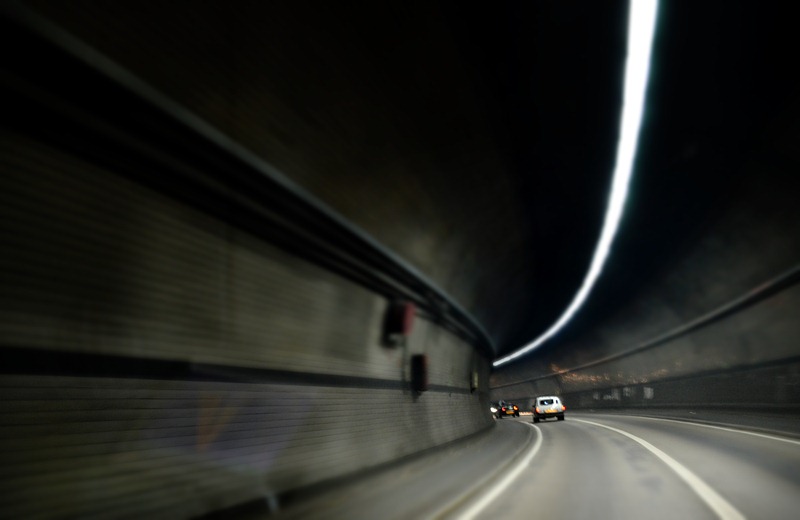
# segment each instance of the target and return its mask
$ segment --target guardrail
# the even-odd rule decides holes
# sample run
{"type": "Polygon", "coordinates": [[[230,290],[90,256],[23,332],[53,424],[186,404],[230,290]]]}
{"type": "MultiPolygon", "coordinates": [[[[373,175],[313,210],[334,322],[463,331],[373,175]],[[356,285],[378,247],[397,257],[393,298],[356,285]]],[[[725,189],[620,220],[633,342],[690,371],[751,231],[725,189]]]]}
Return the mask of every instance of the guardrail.
{"type": "Polygon", "coordinates": [[[0,70],[0,94],[3,100],[3,124],[96,163],[113,167],[116,171],[317,264],[390,299],[401,299],[413,302],[421,314],[470,343],[490,359],[497,353],[494,343],[482,325],[445,292],[407,262],[288,179],[273,166],[118,65],[16,2],[4,2],[0,8],[0,34],[25,52],[7,53],[0,70]]]}

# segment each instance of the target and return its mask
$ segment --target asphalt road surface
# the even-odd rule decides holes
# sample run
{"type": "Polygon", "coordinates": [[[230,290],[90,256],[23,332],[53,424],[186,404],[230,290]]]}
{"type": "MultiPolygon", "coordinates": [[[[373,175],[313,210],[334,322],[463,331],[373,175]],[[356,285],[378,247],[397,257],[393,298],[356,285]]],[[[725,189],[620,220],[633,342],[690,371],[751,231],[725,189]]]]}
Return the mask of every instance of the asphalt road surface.
{"type": "Polygon", "coordinates": [[[549,420],[534,425],[529,417],[498,420],[492,431],[469,442],[369,477],[297,504],[277,514],[281,518],[399,518],[481,519],[512,518],[617,519],[742,519],[800,519],[800,438],[785,435],[645,417],[568,412],[566,421],[549,420]]]}

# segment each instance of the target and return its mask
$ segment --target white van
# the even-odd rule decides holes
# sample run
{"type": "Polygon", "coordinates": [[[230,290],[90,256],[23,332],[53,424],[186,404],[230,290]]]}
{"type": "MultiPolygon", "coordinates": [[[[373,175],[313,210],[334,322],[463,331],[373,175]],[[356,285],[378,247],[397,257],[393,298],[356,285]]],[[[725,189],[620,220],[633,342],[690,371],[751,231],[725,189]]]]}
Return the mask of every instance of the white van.
{"type": "Polygon", "coordinates": [[[557,417],[559,421],[564,420],[564,413],[566,408],[557,396],[541,396],[536,398],[532,407],[533,417],[533,422],[538,423],[542,419],[553,417],[557,417]]]}

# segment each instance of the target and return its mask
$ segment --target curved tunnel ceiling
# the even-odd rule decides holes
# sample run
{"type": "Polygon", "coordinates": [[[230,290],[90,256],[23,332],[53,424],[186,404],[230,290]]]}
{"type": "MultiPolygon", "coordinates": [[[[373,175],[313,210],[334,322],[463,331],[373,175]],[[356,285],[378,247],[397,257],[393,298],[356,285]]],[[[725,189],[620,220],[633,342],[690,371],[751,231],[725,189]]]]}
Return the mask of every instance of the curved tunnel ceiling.
{"type": "MultiPolygon", "coordinates": [[[[24,2],[135,73],[279,168],[282,172],[427,275],[484,324],[502,356],[533,340],[559,317],[579,287],[590,262],[605,212],[618,133],[626,36],[627,2],[600,3],[520,2],[472,10],[457,2],[420,2],[391,6],[368,2],[348,11],[334,4],[273,3],[203,4],[75,1],[64,3],[31,0],[24,2]]],[[[769,10],[752,11],[745,3],[707,2],[702,5],[662,4],[639,161],[618,240],[596,291],[564,335],[590,329],[703,232],[703,224],[737,187],[738,164],[759,146],[761,133],[796,99],[797,83],[778,57],[790,43],[789,18],[769,10]]]]}

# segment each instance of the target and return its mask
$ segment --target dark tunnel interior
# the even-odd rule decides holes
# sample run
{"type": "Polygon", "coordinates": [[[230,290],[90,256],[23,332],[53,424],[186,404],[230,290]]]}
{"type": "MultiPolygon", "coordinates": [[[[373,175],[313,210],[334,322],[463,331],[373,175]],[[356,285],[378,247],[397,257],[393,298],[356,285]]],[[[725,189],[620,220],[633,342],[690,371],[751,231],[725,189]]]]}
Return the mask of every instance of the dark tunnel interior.
{"type": "Polygon", "coordinates": [[[493,428],[489,403],[506,398],[529,408],[537,395],[560,395],[574,410],[759,406],[796,419],[800,410],[800,176],[800,81],[792,66],[800,41],[786,10],[743,2],[661,2],[658,14],[643,118],[628,199],[607,261],[585,304],[564,329],[534,351],[500,367],[491,363],[533,341],[560,317],[584,281],[605,219],[619,133],[627,43],[628,2],[509,2],[480,8],[449,0],[398,3],[70,1],[26,0],[2,2],[2,139],[0,185],[0,380],[2,384],[2,508],[14,517],[34,516],[47,509],[67,517],[102,515],[116,499],[138,514],[194,517],[358,474],[493,428]],[[389,412],[360,417],[359,409],[366,400],[389,412]]]}

